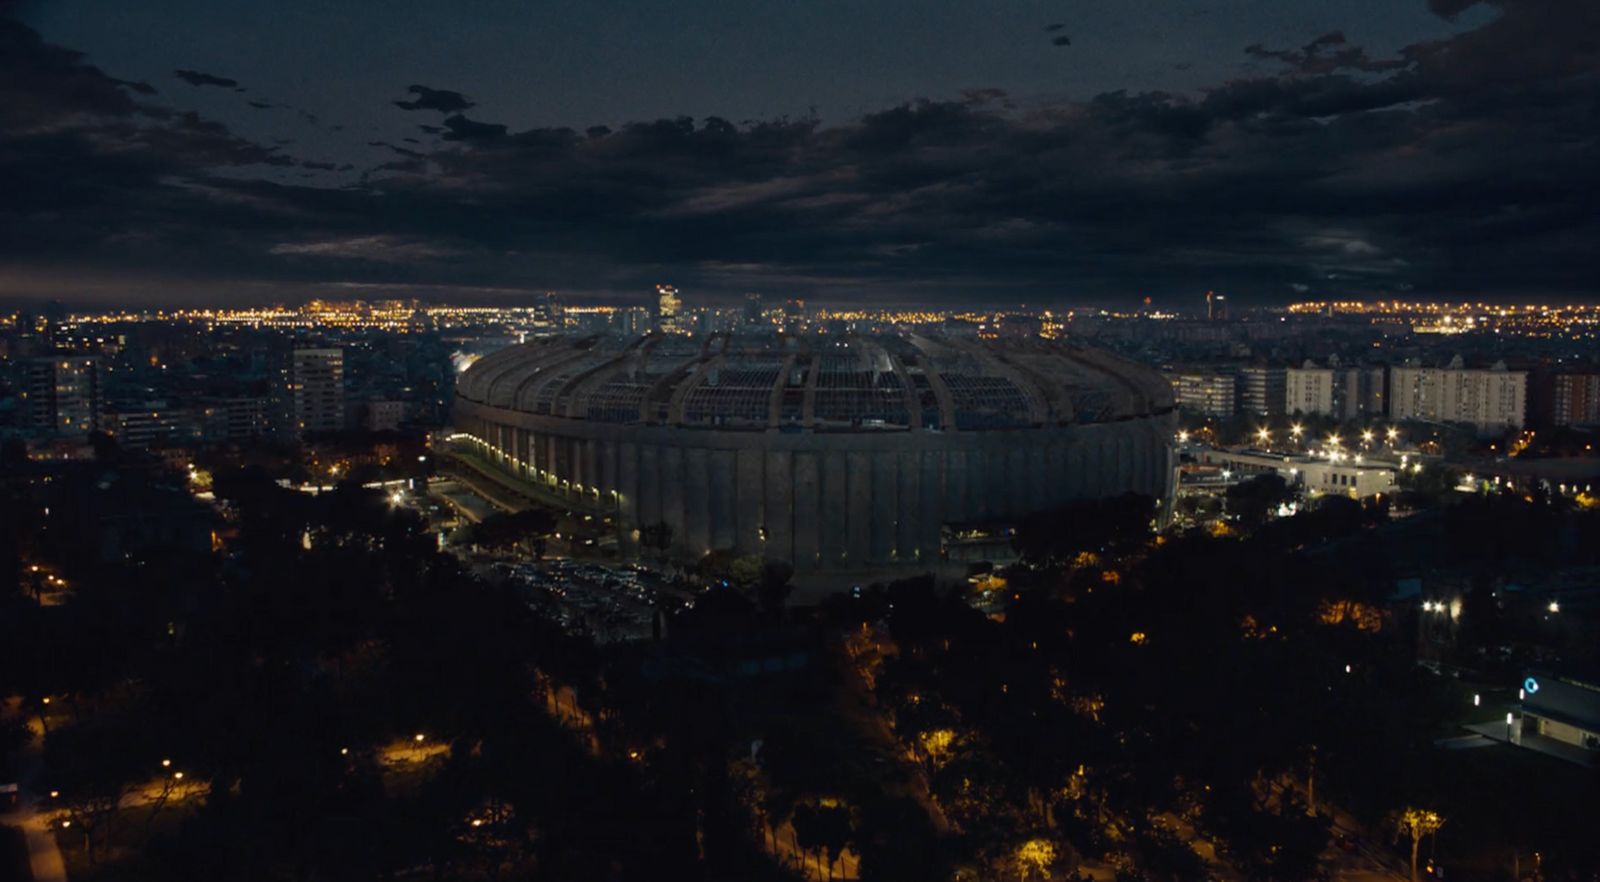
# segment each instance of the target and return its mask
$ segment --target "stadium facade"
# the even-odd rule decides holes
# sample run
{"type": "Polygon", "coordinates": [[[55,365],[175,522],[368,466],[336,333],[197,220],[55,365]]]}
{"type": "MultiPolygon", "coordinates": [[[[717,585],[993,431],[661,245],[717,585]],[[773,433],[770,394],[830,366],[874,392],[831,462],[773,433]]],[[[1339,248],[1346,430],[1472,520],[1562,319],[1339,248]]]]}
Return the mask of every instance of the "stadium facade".
{"type": "Polygon", "coordinates": [[[640,337],[556,338],[514,346],[484,356],[458,377],[454,426],[491,466],[573,505],[614,518],[624,558],[646,549],[689,561],[717,548],[789,561],[798,574],[933,567],[940,561],[942,536],[950,526],[1008,522],[1076,500],[1136,492],[1164,498],[1171,480],[1170,445],[1175,419],[1170,385],[1157,372],[1105,353],[1041,340],[986,341],[938,336],[682,336],[654,334],[640,337]]]}

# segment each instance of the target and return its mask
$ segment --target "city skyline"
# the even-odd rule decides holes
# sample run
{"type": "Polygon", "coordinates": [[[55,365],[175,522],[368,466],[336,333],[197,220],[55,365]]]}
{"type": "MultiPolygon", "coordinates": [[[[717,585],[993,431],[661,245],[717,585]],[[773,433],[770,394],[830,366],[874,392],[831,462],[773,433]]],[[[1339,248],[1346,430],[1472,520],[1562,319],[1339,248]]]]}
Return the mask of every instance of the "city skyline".
{"type": "Polygon", "coordinates": [[[735,303],[747,290],[841,307],[864,302],[951,308],[1184,305],[1211,289],[1243,307],[1318,298],[1497,299],[1527,302],[1592,300],[1596,146],[1588,127],[1599,11],[1583,2],[1421,0],[1325,9],[1318,4],[1241,4],[1211,11],[1160,2],[1122,10],[1071,10],[1021,3],[920,18],[894,3],[852,16],[821,7],[774,18],[737,16],[712,4],[666,14],[639,5],[546,14],[500,6],[471,21],[354,5],[333,14],[295,5],[266,18],[235,4],[44,4],[1,2],[0,179],[13,196],[0,210],[0,298],[96,303],[231,306],[325,298],[416,296],[443,302],[497,302],[555,289],[570,297],[648,302],[654,284],[671,283],[703,302],[735,303]]]}

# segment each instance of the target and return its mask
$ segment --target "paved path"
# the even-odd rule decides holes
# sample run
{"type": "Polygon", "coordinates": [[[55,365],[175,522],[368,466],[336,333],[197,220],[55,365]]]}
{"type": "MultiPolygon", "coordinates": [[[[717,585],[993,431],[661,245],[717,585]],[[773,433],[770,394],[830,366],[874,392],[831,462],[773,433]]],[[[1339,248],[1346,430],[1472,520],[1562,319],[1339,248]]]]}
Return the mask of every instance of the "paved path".
{"type": "MultiPolygon", "coordinates": [[[[26,722],[33,739],[18,753],[18,773],[21,792],[18,809],[5,820],[19,827],[24,833],[32,876],[35,882],[68,882],[65,865],[51,826],[54,813],[31,787],[42,765],[43,729],[38,720],[31,718],[26,722]]],[[[0,712],[21,714],[20,700],[8,699],[0,707],[0,712]]]]}

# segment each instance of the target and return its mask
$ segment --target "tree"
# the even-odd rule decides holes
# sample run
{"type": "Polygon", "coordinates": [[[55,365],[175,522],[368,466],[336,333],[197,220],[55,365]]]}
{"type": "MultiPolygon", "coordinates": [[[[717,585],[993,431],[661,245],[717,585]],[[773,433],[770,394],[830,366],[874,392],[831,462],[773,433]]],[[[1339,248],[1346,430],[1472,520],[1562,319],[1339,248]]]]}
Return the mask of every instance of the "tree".
{"type": "Polygon", "coordinates": [[[1410,857],[1411,882],[1418,882],[1418,859],[1420,843],[1423,837],[1436,833],[1444,825],[1444,819],[1434,811],[1412,807],[1407,807],[1395,816],[1394,823],[1399,832],[1409,835],[1411,840],[1410,857]]]}
{"type": "Polygon", "coordinates": [[[1227,507],[1229,512],[1235,516],[1246,529],[1253,529],[1261,525],[1279,506],[1292,500],[1294,495],[1284,478],[1276,474],[1264,474],[1229,487],[1226,492],[1227,507]]]}
{"type": "Polygon", "coordinates": [[[1057,859],[1057,850],[1054,843],[1045,838],[1031,838],[1018,845],[1013,854],[1013,863],[1017,878],[1023,882],[1034,880],[1049,880],[1052,876],[1052,869],[1057,859]]]}

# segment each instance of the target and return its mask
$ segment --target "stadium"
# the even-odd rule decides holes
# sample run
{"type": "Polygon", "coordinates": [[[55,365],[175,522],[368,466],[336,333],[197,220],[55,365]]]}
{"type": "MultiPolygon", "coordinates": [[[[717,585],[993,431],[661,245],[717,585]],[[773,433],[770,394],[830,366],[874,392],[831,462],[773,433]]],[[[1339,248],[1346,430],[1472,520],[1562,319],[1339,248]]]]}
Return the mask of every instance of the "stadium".
{"type": "Polygon", "coordinates": [[[736,335],[550,338],[494,351],[471,365],[457,378],[455,429],[487,465],[580,509],[612,518],[623,558],[658,553],[688,562],[716,549],[791,562],[798,576],[931,569],[949,559],[948,536],[971,525],[1001,525],[1075,500],[1136,492],[1164,498],[1170,481],[1169,444],[1175,421],[1170,385],[1156,372],[1103,352],[1035,339],[995,341],[940,336],[736,335]]]}

